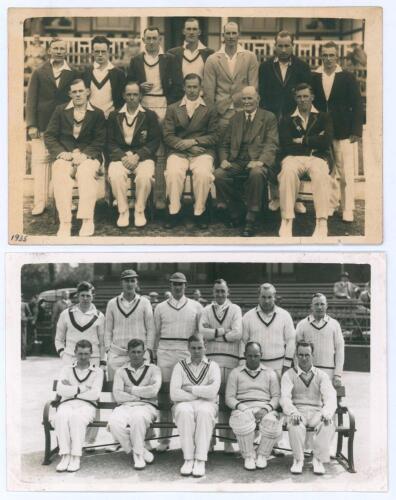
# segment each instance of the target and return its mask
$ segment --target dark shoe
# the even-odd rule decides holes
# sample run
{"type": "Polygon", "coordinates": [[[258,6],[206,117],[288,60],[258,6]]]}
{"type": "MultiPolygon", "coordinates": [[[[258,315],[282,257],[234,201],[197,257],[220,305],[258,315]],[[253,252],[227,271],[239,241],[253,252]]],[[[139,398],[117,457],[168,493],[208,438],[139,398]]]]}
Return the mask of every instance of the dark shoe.
{"type": "Polygon", "coordinates": [[[255,235],[255,229],[253,223],[248,223],[250,222],[246,223],[244,228],[242,232],[241,231],[241,236],[246,237],[251,237],[255,235]]]}
{"type": "Polygon", "coordinates": [[[174,214],[176,215],[168,215],[168,217],[164,227],[166,228],[164,229],[172,229],[176,227],[179,223],[179,214],[174,214]]]}
{"type": "Polygon", "coordinates": [[[205,214],[202,214],[198,216],[194,216],[194,222],[198,229],[204,230],[208,229],[208,226],[205,214]]]}
{"type": "Polygon", "coordinates": [[[244,223],[244,219],[241,217],[235,218],[231,217],[225,223],[226,227],[231,228],[237,228],[241,227],[244,223]]]}

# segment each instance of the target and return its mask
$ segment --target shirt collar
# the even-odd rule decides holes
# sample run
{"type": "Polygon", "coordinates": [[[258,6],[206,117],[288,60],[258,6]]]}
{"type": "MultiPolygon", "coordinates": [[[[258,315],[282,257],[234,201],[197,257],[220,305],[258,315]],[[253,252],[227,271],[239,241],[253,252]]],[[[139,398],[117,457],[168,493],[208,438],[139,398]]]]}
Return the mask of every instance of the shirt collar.
{"type": "MultiPolygon", "coordinates": [[[[142,52],[143,52],[144,55],[150,57],[150,58],[154,58],[154,56],[151,56],[151,55],[147,53],[146,48],[144,48],[142,52]]],[[[164,54],[164,52],[162,46],[160,46],[159,49],[158,56],[164,54]]]]}
{"type": "MultiPolygon", "coordinates": [[[[64,60],[62,66],[61,66],[56,70],[59,71],[66,70],[71,71],[71,67],[69,65],[66,60],[64,60]]],[[[54,62],[53,58],[52,60],[51,58],[50,61],[51,66],[53,66],[54,62]]]]}
{"type": "Polygon", "coordinates": [[[189,100],[186,96],[184,96],[180,104],[180,108],[182,106],[187,106],[187,103],[190,103],[195,106],[198,107],[199,105],[206,106],[206,104],[200,95],[197,100],[193,101],[189,100]]]}
{"type": "MultiPolygon", "coordinates": [[[[298,376],[302,375],[300,374],[303,373],[310,373],[308,372],[304,372],[297,364],[296,369],[298,376]]],[[[313,364],[310,370],[315,376],[317,373],[317,369],[313,364]]]]}
{"type": "MultiPolygon", "coordinates": [[[[199,39],[198,44],[196,51],[204,49],[206,49],[206,47],[199,39]]],[[[185,49],[187,48],[187,44],[186,40],[183,44],[183,48],[185,49]]]]}
{"type": "MultiPolygon", "coordinates": [[[[127,105],[126,102],[118,112],[121,113],[127,113],[129,114],[127,109],[127,105]]],[[[140,103],[135,113],[134,114],[134,115],[138,113],[139,112],[145,112],[145,110],[140,103]]]]}
{"type": "MultiPolygon", "coordinates": [[[[313,315],[314,314],[310,314],[308,317],[309,324],[310,323],[312,323],[316,321],[313,315]]],[[[323,321],[328,322],[330,318],[329,317],[326,313],[321,321],[323,321]]]]}
{"type": "Polygon", "coordinates": [[[246,118],[248,114],[252,116],[251,117],[252,121],[253,121],[257,112],[257,108],[258,109],[257,107],[254,111],[249,113],[245,111],[245,116],[246,118]]]}
{"type": "Polygon", "coordinates": [[[145,359],[143,364],[138,368],[134,368],[132,367],[130,362],[128,362],[127,367],[127,368],[131,370],[136,371],[140,370],[146,366],[149,366],[150,364],[150,362],[149,361],[145,359]]]}
{"type": "Polygon", "coordinates": [[[135,294],[134,300],[133,298],[132,301],[130,301],[124,297],[124,293],[121,293],[120,295],[120,299],[125,301],[129,303],[130,303],[138,299],[139,297],[140,299],[140,295],[136,293],[135,294]]]}
{"type": "Polygon", "coordinates": [[[259,366],[256,370],[254,370],[247,368],[246,364],[246,360],[245,363],[240,367],[240,371],[242,371],[246,370],[252,372],[260,372],[264,370],[266,370],[269,368],[265,367],[261,362],[259,366]]]}
{"type": "MultiPolygon", "coordinates": [[[[83,370],[87,370],[91,371],[95,370],[95,366],[90,362],[90,364],[88,368],[87,368],[83,370]]],[[[72,363],[72,367],[77,369],[77,361],[75,361],[72,363]]]]}
{"type": "Polygon", "coordinates": [[[330,75],[328,75],[325,73],[323,65],[321,65],[314,71],[317,73],[321,74],[325,74],[326,76],[330,76],[335,73],[339,73],[343,71],[340,65],[338,64],[337,64],[334,72],[330,75]]]}
{"type": "MultiPolygon", "coordinates": [[[[209,364],[209,361],[207,357],[205,356],[204,356],[201,361],[201,363],[209,364]]],[[[185,360],[188,365],[192,364],[191,356],[188,356],[185,360]]]]}
{"type": "Polygon", "coordinates": [[[83,314],[91,315],[98,314],[98,312],[95,305],[93,304],[91,304],[90,308],[85,312],[81,311],[77,303],[70,308],[70,309],[72,312],[77,311],[83,314]]]}
{"type": "MultiPolygon", "coordinates": [[[[114,68],[114,66],[109,60],[108,63],[101,71],[108,71],[114,68]]],[[[100,65],[96,62],[93,63],[93,68],[98,70],[100,65]]]]}
{"type": "MultiPolygon", "coordinates": [[[[72,100],[70,100],[68,104],[65,108],[65,110],[72,109],[74,108],[74,105],[72,100]]],[[[94,111],[94,109],[89,100],[87,103],[87,107],[86,109],[90,111],[94,111]]]]}
{"type": "Polygon", "coordinates": [[[277,63],[287,65],[291,65],[292,62],[291,57],[286,63],[282,63],[277,56],[274,58],[274,62],[277,63]]]}
{"type": "MultiPolygon", "coordinates": [[[[300,113],[298,108],[297,106],[294,112],[291,116],[292,117],[300,117],[303,121],[304,119],[300,113]]],[[[312,105],[310,112],[310,113],[314,113],[318,114],[320,112],[315,108],[316,107],[312,105]]]]}
{"type": "MultiPolygon", "coordinates": [[[[238,44],[236,54],[240,53],[247,52],[247,50],[243,48],[244,47],[240,44],[238,44]]],[[[219,49],[218,53],[223,54],[224,54],[228,57],[229,57],[227,53],[225,51],[225,44],[222,44],[221,48],[219,49]]]]}

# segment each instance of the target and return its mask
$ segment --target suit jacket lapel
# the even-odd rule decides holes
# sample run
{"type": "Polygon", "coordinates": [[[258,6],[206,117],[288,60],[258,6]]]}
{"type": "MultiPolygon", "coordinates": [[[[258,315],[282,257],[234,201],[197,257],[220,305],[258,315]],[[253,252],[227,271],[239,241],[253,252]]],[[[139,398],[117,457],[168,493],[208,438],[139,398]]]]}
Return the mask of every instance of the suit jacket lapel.
{"type": "MultiPolygon", "coordinates": [[[[335,74],[332,87],[329,95],[328,102],[330,102],[335,94],[337,90],[338,84],[339,86],[340,77],[341,73],[335,73],[335,74]]],[[[323,89],[323,85],[322,83],[322,87],[323,89]]]]}
{"type": "Polygon", "coordinates": [[[89,122],[90,122],[92,118],[93,112],[87,109],[82,124],[78,138],[79,139],[84,136],[82,135],[84,134],[89,122]]]}
{"type": "Polygon", "coordinates": [[[57,87],[53,72],[51,63],[48,61],[43,68],[49,81],[51,82],[54,87],[57,87]]]}
{"type": "Polygon", "coordinates": [[[219,57],[219,63],[226,75],[230,80],[234,80],[233,79],[229,71],[229,68],[227,60],[225,54],[221,54],[219,57]]]}
{"type": "Polygon", "coordinates": [[[65,113],[65,117],[70,126],[70,127],[73,133],[74,119],[74,115],[73,117],[74,111],[73,107],[64,111],[65,113]]]}
{"type": "Polygon", "coordinates": [[[252,142],[256,137],[260,129],[263,119],[263,117],[258,108],[257,111],[251,126],[249,134],[249,142],[252,142]]]}
{"type": "Polygon", "coordinates": [[[125,142],[123,126],[123,120],[125,116],[125,113],[117,113],[116,121],[119,128],[119,131],[124,142],[126,144],[125,142]]]}
{"type": "Polygon", "coordinates": [[[273,63],[272,65],[274,73],[277,79],[278,79],[282,86],[284,85],[281,74],[279,64],[278,62],[273,61],[273,63]]]}
{"type": "Polygon", "coordinates": [[[314,126],[316,123],[318,119],[318,115],[317,113],[313,113],[311,112],[309,116],[309,117],[306,130],[305,132],[306,136],[314,126]]]}
{"type": "Polygon", "coordinates": [[[294,70],[293,62],[292,59],[289,65],[288,65],[286,73],[285,78],[283,85],[286,86],[288,82],[291,77],[294,70]]]}
{"type": "Polygon", "coordinates": [[[134,132],[132,140],[132,143],[134,139],[142,125],[144,121],[146,113],[144,112],[139,111],[138,115],[137,116],[134,132]]]}
{"type": "Polygon", "coordinates": [[[184,129],[188,129],[190,126],[190,121],[187,113],[186,106],[178,106],[176,113],[180,123],[183,128],[184,129]]]}
{"type": "MultiPolygon", "coordinates": [[[[231,78],[234,79],[235,75],[237,75],[239,72],[244,62],[244,57],[242,57],[242,53],[238,53],[235,55],[236,59],[234,72],[234,76],[231,78]]],[[[245,72],[240,72],[243,73],[245,72]]]]}
{"type": "Polygon", "coordinates": [[[190,121],[190,127],[192,128],[202,120],[206,113],[207,109],[207,107],[202,105],[200,105],[195,111],[190,121]]]}

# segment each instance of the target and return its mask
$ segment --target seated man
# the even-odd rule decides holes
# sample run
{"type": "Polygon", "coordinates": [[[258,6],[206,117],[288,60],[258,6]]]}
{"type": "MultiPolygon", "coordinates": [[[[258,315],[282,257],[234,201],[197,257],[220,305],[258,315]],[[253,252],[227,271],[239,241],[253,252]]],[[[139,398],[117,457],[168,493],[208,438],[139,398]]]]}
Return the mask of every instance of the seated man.
{"type": "Polygon", "coordinates": [[[125,105],[118,111],[114,111],[110,114],[108,122],[108,151],[110,162],[108,175],[113,194],[117,202],[119,217],[117,223],[117,227],[127,227],[129,223],[129,208],[127,196],[128,186],[128,177],[133,174],[136,187],[136,195],[134,217],[135,227],[142,227],[146,225],[145,211],[146,203],[151,191],[155,168],[154,160],[156,152],[160,144],[161,132],[156,113],[141,106],[142,92],[137,82],[127,82],[123,94],[125,105]]]}
{"type": "Polygon", "coordinates": [[[55,417],[54,427],[58,442],[61,460],[55,469],[59,472],[74,472],[80,469],[80,458],[88,424],[94,420],[96,404],[100,396],[103,383],[103,372],[101,368],[93,367],[90,363],[92,351],[92,344],[87,340],[79,340],[75,346],[75,352],[76,362],[72,365],[63,366],[58,380],[57,393],[61,399],[55,417]]]}
{"type": "Polygon", "coordinates": [[[194,195],[194,211],[195,221],[199,227],[203,229],[207,228],[205,213],[206,201],[214,178],[213,173],[213,164],[218,136],[218,128],[217,113],[214,107],[207,105],[201,96],[201,77],[195,73],[186,75],[184,82],[185,95],[182,100],[170,105],[167,110],[163,126],[164,141],[168,148],[169,154],[167,160],[165,174],[167,198],[169,199],[169,220],[166,227],[171,228],[176,226],[179,221],[179,214],[181,207],[181,200],[187,171],[191,169],[194,195]]]}
{"type": "Polygon", "coordinates": [[[313,439],[313,470],[315,474],[324,474],[325,470],[323,464],[330,461],[330,447],[334,433],[334,427],[333,420],[337,406],[336,397],[336,392],[327,374],[313,366],[313,344],[305,342],[299,342],[296,349],[298,365],[288,370],[283,376],[281,382],[281,396],[280,403],[284,413],[288,418],[288,433],[294,459],[291,469],[292,474],[301,474],[304,462],[304,446],[306,435],[306,425],[315,428],[313,439]]]}
{"type": "Polygon", "coordinates": [[[120,444],[123,450],[128,454],[132,452],[135,469],[144,469],[147,463],[152,463],[154,459],[152,453],[145,448],[144,444],[146,433],[152,422],[158,418],[158,409],[157,396],[162,382],[160,369],[155,365],[150,363],[144,359],[145,348],[143,340],[137,339],[131,339],[128,343],[128,354],[130,361],[128,365],[117,369],[114,377],[113,390],[113,396],[119,406],[114,409],[109,419],[108,427],[114,437],[120,444]]]}
{"type": "Polygon", "coordinates": [[[271,454],[272,450],[282,433],[282,422],[276,410],[279,404],[280,390],[278,378],[274,370],[266,367],[260,362],[262,356],[261,345],[256,342],[247,342],[245,350],[246,364],[233,369],[228,378],[226,389],[226,405],[233,410],[230,419],[229,423],[237,438],[240,451],[244,460],[244,466],[246,470],[264,469],[267,465],[267,459],[271,454]],[[254,448],[255,430],[258,424],[261,440],[257,452],[257,458],[254,448]]]}
{"type": "Polygon", "coordinates": [[[242,89],[242,99],[243,111],[239,111],[232,117],[219,147],[220,168],[215,170],[215,181],[219,208],[229,208],[231,220],[227,221],[232,227],[238,227],[244,220],[245,226],[241,236],[252,236],[256,233],[254,226],[257,215],[261,212],[267,189],[267,184],[271,168],[273,167],[278,146],[278,129],[275,115],[258,107],[259,97],[255,88],[250,86],[242,89]],[[245,209],[242,199],[240,186],[236,186],[234,180],[237,176],[239,183],[245,184],[247,210],[245,218],[245,209]]]}
{"type": "Polygon", "coordinates": [[[205,355],[206,351],[205,340],[201,334],[194,334],[188,338],[188,349],[191,356],[177,363],[173,370],[170,383],[170,398],[174,402],[173,413],[180,437],[181,445],[185,462],[180,471],[181,475],[186,476],[191,474],[195,477],[201,477],[205,475],[205,465],[218,410],[218,394],[221,382],[221,375],[219,366],[213,361],[208,361],[205,355]]]}
{"type": "Polygon", "coordinates": [[[326,113],[318,112],[312,104],[314,97],[311,86],[305,83],[300,83],[295,89],[295,98],[297,107],[294,113],[283,119],[280,125],[280,143],[282,156],[281,171],[278,175],[281,213],[282,220],[279,232],[280,237],[292,237],[292,224],[295,217],[294,209],[300,186],[300,179],[305,173],[309,174],[311,181],[314,205],[316,214],[316,225],[313,237],[322,238],[327,236],[327,220],[329,211],[330,181],[329,172],[330,150],[333,132],[331,118],[326,113]]]}
{"type": "Polygon", "coordinates": [[[71,99],[70,103],[57,106],[52,116],[44,136],[45,144],[50,154],[52,164],[52,176],[55,201],[59,216],[60,224],[58,236],[70,236],[71,232],[72,208],[72,193],[75,179],[77,179],[79,194],[79,201],[77,217],[84,221],[79,233],[80,236],[90,236],[94,234],[94,211],[97,198],[97,176],[101,166],[103,149],[106,139],[106,127],[104,115],[102,111],[92,106],[88,100],[90,92],[82,79],[76,79],[71,83],[69,95],[71,99]]]}

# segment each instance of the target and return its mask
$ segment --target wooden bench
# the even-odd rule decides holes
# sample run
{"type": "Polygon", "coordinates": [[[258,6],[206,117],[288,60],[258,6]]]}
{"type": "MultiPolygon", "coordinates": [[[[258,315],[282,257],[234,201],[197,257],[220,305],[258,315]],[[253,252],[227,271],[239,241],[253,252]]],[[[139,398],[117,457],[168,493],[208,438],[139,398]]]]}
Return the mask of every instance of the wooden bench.
{"type": "MultiPolygon", "coordinates": [[[[346,406],[341,403],[341,398],[345,397],[345,386],[337,388],[337,401],[336,420],[337,444],[336,453],[334,458],[350,473],[355,473],[353,444],[356,430],[354,416],[346,406]],[[346,441],[346,454],[344,454],[344,438],[346,441]]],[[[56,396],[57,380],[53,380],[53,398],[45,404],[43,412],[43,424],[45,436],[45,444],[44,459],[41,465],[49,465],[55,455],[59,450],[58,446],[52,448],[52,444],[51,433],[54,429],[50,421],[50,412],[54,410],[57,406],[59,401],[56,396]]],[[[104,381],[102,392],[99,402],[100,418],[93,421],[89,426],[92,428],[107,428],[108,421],[102,418],[105,410],[113,410],[117,405],[112,396],[112,382],[104,381]]],[[[159,409],[163,411],[171,411],[172,403],[169,397],[169,383],[163,383],[158,396],[159,409]]],[[[151,426],[152,429],[169,429],[170,435],[161,437],[168,438],[176,437],[179,435],[172,433],[176,426],[173,421],[156,421],[151,426]]],[[[219,411],[230,414],[231,410],[225,405],[225,388],[223,383],[219,393],[219,411]]],[[[213,437],[221,437],[215,432],[221,430],[230,430],[229,424],[217,423],[214,430],[213,437]]],[[[109,446],[109,444],[84,446],[84,450],[89,450],[102,447],[109,446]]],[[[222,439],[227,439],[236,443],[236,439],[222,437],[222,439]]],[[[313,432],[314,428],[308,427],[307,432],[313,432]]],[[[286,424],[283,424],[283,431],[287,431],[286,424]]],[[[158,439],[157,437],[153,437],[145,440],[158,439]]],[[[290,451],[283,448],[278,448],[286,451],[290,451]]]]}

